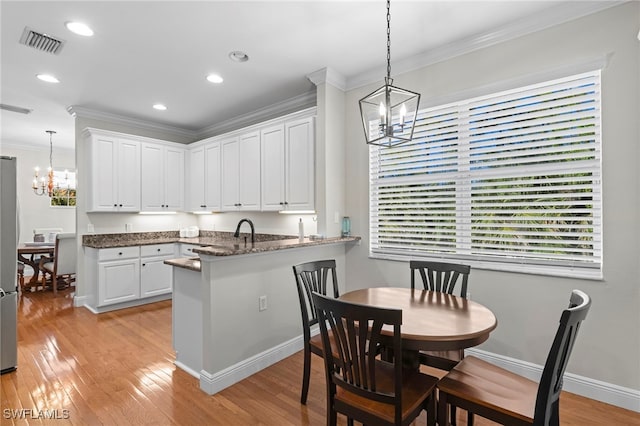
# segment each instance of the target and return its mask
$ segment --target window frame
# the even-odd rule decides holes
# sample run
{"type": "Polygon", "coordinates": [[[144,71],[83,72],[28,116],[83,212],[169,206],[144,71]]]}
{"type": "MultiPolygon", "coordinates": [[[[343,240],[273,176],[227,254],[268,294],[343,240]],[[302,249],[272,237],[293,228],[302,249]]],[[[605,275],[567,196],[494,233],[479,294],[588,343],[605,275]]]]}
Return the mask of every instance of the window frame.
{"type": "MultiPolygon", "coordinates": [[[[398,249],[381,248],[378,239],[379,224],[378,217],[384,179],[379,178],[381,169],[380,151],[388,149],[404,149],[400,147],[392,148],[370,146],[369,156],[369,258],[405,261],[415,259],[463,262],[477,268],[504,271],[600,280],[602,276],[602,143],[601,118],[602,114],[601,86],[601,70],[595,70],[550,80],[431,107],[420,109],[419,116],[425,117],[431,114],[455,111],[457,115],[451,119],[455,124],[456,133],[455,140],[456,147],[455,170],[449,175],[455,177],[450,183],[456,190],[447,194],[455,197],[455,247],[452,252],[436,251],[410,250],[400,244],[398,249]],[[474,154],[470,153],[470,115],[467,109],[469,105],[481,105],[493,99],[509,99],[529,91],[539,95],[548,88],[564,84],[571,86],[572,82],[582,78],[594,83],[594,134],[592,167],[593,174],[581,180],[591,180],[591,200],[592,224],[584,227],[594,229],[588,235],[593,238],[590,242],[593,247],[591,261],[546,259],[541,255],[537,258],[524,254],[520,256],[492,256],[467,250],[473,235],[470,211],[472,207],[472,182],[478,181],[483,172],[478,168],[473,172],[470,159],[474,154]]],[[[545,179],[552,175],[561,175],[570,173],[563,168],[542,164],[530,175],[545,179]]],[[[447,167],[446,143],[442,143],[442,157],[431,158],[436,172],[446,176],[446,170],[438,170],[437,167],[447,167]]],[[[556,160],[572,167],[580,166],[580,170],[585,168],[579,159],[573,162],[568,156],[563,160],[556,160]]],[[[408,172],[405,177],[394,177],[398,181],[405,179],[407,183],[420,184],[420,178],[412,178],[408,172]]],[[[510,170],[503,173],[499,171],[493,174],[493,178],[510,177],[510,170]]],[[[408,146],[423,138],[426,144],[426,138],[418,130],[413,142],[403,145],[408,146]]]]}

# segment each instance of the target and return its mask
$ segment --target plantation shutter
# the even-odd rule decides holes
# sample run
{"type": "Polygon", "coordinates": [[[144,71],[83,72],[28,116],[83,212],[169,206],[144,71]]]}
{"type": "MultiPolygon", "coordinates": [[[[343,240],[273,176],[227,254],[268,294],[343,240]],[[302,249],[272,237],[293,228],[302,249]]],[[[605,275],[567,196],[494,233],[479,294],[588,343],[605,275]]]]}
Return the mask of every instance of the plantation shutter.
{"type": "Polygon", "coordinates": [[[567,268],[601,268],[601,189],[600,72],[596,71],[419,111],[414,140],[392,148],[372,146],[370,150],[370,253],[393,258],[448,258],[491,263],[539,265],[567,268]]]}

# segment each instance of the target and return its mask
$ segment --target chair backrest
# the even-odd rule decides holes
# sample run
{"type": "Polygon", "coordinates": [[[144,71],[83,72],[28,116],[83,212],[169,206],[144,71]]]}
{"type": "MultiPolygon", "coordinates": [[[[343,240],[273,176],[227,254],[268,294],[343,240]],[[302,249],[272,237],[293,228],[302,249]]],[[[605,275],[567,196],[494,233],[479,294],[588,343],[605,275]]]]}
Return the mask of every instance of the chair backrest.
{"type": "Polygon", "coordinates": [[[56,241],[54,251],[54,271],[56,275],[64,275],[76,273],[77,248],[76,241],[76,233],[59,233],[56,237],[56,241]]]}
{"type": "Polygon", "coordinates": [[[589,296],[580,290],[573,290],[571,295],[568,309],[563,311],[559,322],[559,326],[545,364],[538,390],[534,415],[534,425],[549,425],[554,412],[554,405],[558,403],[560,392],[562,388],[562,379],[582,320],[584,320],[590,308],[591,300],[589,296]]]}
{"type": "Polygon", "coordinates": [[[399,356],[393,365],[394,379],[391,389],[379,390],[376,374],[375,362],[390,364],[383,361],[376,361],[379,347],[383,344],[387,347],[392,346],[395,354],[400,354],[402,349],[401,336],[402,310],[376,307],[346,302],[338,299],[332,299],[314,292],[313,297],[322,336],[328,394],[326,398],[333,398],[338,387],[370,400],[388,404],[394,407],[395,424],[401,424],[402,414],[402,364],[399,356]],[[388,336],[383,342],[381,330],[385,324],[393,327],[392,345],[389,344],[388,336]],[[332,330],[336,348],[331,346],[328,329],[332,330]],[[338,358],[333,358],[337,354],[338,358]]]}
{"type": "Polygon", "coordinates": [[[411,280],[411,288],[415,290],[415,278],[416,272],[419,272],[425,290],[435,291],[452,294],[459,279],[461,280],[460,296],[466,299],[467,295],[468,278],[470,273],[470,266],[466,265],[440,262],[418,261],[410,260],[411,280]]]}
{"type": "Polygon", "coordinates": [[[336,264],[335,260],[321,260],[300,264],[293,266],[293,270],[296,282],[301,310],[303,326],[304,341],[308,342],[310,338],[310,332],[309,328],[318,322],[312,298],[312,292],[316,292],[327,296],[328,286],[328,278],[331,274],[331,279],[332,293],[334,298],[339,297],[338,283],[336,273],[336,264]]]}

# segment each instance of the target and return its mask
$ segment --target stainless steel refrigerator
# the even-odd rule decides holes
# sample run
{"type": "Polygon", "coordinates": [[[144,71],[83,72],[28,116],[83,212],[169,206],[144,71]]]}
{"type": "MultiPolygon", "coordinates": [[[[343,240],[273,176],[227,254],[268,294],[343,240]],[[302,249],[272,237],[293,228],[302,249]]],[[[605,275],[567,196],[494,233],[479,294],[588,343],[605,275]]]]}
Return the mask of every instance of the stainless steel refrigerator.
{"type": "Polygon", "coordinates": [[[4,373],[14,370],[17,366],[17,243],[18,227],[17,206],[16,157],[0,156],[0,288],[0,372],[4,373]]]}

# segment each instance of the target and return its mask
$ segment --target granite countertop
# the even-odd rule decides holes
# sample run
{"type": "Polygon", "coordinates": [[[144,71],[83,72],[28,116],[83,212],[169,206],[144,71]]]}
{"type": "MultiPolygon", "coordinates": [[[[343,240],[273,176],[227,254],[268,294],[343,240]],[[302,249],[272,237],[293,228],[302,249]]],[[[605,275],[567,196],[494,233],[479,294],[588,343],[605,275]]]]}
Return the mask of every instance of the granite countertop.
{"type": "MultiPolygon", "coordinates": [[[[196,248],[192,251],[199,254],[214,256],[229,256],[254,253],[261,253],[273,251],[319,245],[352,242],[360,241],[361,237],[332,237],[334,238],[314,239],[305,238],[302,241],[297,238],[293,238],[265,241],[257,241],[253,245],[249,242],[245,247],[245,243],[237,244],[228,241],[225,245],[218,240],[218,244],[196,248]]],[[[201,263],[200,258],[177,258],[163,261],[166,264],[195,271],[201,271],[201,263]]]]}
{"type": "Polygon", "coordinates": [[[176,259],[171,259],[163,261],[165,264],[182,268],[187,269],[198,272],[202,271],[201,270],[201,264],[199,258],[178,258],[176,259]]]}
{"type": "MultiPolygon", "coordinates": [[[[239,241],[243,241],[245,236],[250,240],[250,233],[241,233],[240,239],[233,237],[233,232],[209,231],[200,230],[200,237],[190,238],[181,238],[178,231],[145,232],[129,233],[97,234],[93,234],[83,235],[83,246],[97,249],[146,245],[159,244],[182,243],[204,246],[219,244],[232,244],[239,241]]],[[[290,235],[266,234],[255,234],[256,242],[261,241],[269,241],[298,238],[290,235]]]]}
{"type": "Polygon", "coordinates": [[[330,237],[332,238],[315,239],[305,238],[301,240],[297,238],[293,238],[265,241],[257,241],[253,244],[251,243],[243,244],[231,243],[221,244],[219,243],[193,249],[193,252],[203,255],[220,256],[229,256],[253,253],[258,253],[288,249],[311,246],[349,242],[356,242],[360,240],[360,237],[330,237]]]}

